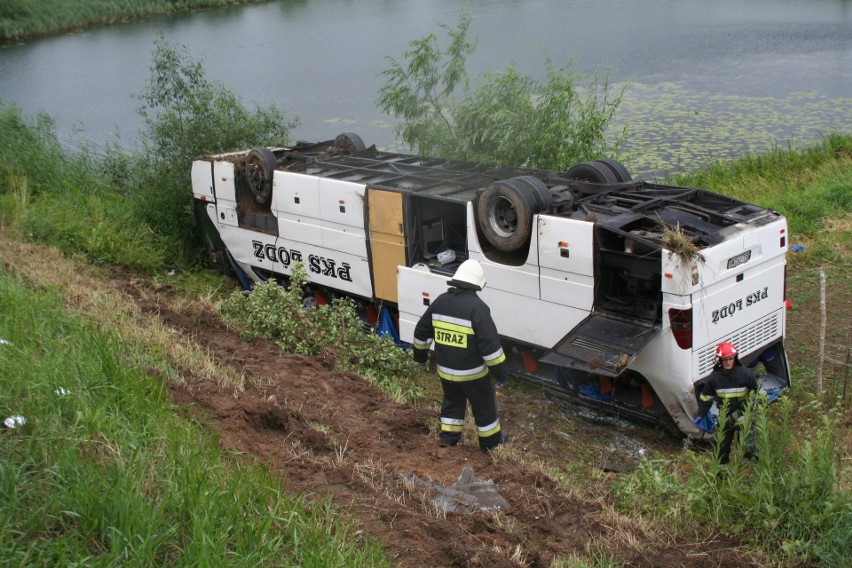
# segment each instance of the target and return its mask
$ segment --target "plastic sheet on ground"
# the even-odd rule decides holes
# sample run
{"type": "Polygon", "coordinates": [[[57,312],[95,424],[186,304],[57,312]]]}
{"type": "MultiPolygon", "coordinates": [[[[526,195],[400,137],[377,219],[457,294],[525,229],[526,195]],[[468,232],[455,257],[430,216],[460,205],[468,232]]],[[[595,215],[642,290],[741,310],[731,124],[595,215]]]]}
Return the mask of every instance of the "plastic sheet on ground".
{"type": "Polygon", "coordinates": [[[510,509],[509,503],[501,496],[492,480],[480,480],[476,478],[473,469],[469,467],[465,467],[457,481],[454,485],[447,487],[441,486],[424,480],[411,473],[404,474],[405,483],[424,487],[436,493],[432,501],[440,509],[446,512],[455,512],[465,514],[469,514],[479,510],[490,511],[506,511],[510,509]]]}

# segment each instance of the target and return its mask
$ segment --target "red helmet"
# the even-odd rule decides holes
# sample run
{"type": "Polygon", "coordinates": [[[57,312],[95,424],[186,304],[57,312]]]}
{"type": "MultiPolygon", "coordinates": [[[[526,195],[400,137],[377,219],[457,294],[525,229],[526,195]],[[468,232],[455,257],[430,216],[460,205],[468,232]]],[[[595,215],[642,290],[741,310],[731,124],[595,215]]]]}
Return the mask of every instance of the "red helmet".
{"type": "Polygon", "coordinates": [[[721,359],[725,359],[733,357],[737,355],[737,349],[732,343],[724,342],[719,344],[717,348],[716,353],[717,358],[721,359]]]}

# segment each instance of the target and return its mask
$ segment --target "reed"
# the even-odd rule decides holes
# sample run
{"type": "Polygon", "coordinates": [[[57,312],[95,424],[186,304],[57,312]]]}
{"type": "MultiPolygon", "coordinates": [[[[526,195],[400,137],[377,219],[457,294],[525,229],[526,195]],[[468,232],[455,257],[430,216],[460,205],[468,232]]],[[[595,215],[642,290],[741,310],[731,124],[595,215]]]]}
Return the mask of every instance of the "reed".
{"type": "Polygon", "coordinates": [[[56,246],[65,253],[84,256],[97,263],[126,265],[150,273],[165,264],[168,249],[137,217],[130,201],[123,194],[112,189],[95,157],[86,148],[76,153],[62,149],[56,137],[51,119],[43,114],[27,121],[14,106],[0,105],[0,220],[25,238],[56,246]]]}

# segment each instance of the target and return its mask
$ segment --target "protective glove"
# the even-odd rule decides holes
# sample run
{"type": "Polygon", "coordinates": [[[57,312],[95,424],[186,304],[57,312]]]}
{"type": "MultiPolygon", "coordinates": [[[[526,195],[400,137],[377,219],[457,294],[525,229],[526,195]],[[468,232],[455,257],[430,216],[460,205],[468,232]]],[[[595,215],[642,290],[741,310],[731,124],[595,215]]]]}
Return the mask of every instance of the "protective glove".
{"type": "Polygon", "coordinates": [[[505,362],[499,364],[489,368],[489,372],[492,374],[496,387],[500,388],[504,387],[507,383],[508,379],[508,374],[505,362]]]}
{"type": "Polygon", "coordinates": [[[417,363],[424,367],[428,360],[429,354],[429,349],[419,349],[415,348],[411,351],[413,351],[413,360],[417,363]]]}
{"type": "Polygon", "coordinates": [[[694,424],[700,429],[705,432],[712,433],[715,429],[715,419],[708,413],[703,416],[699,416],[694,419],[694,424]]]}

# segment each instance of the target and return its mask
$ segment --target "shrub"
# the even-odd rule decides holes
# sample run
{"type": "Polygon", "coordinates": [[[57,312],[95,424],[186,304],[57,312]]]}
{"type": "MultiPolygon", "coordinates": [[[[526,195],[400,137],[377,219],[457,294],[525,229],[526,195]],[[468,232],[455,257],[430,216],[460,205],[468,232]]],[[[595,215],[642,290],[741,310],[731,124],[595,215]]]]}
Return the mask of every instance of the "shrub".
{"type": "Polygon", "coordinates": [[[607,81],[568,73],[545,62],[548,80],[545,84],[521,74],[511,65],[502,73],[486,74],[478,80],[479,86],[473,89],[466,68],[467,58],[476,48],[467,37],[471,21],[470,15],[463,14],[456,29],[452,30],[441,24],[451,40],[445,52],[441,52],[435,32],[409,43],[410,49],[404,53],[404,63],[390,58],[391,67],[382,73],[386,81],[379,94],[378,104],[383,111],[403,120],[397,127],[397,134],[421,155],[494,164],[565,170],[577,163],[617,152],[624,134],[610,142],[604,134],[621,102],[622,92],[611,96],[607,81]]]}
{"type": "Polygon", "coordinates": [[[414,401],[422,395],[421,389],[412,381],[421,371],[409,354],[394,344],[392,338],[366,333],[364,322],[359,315],[355,301],[348,298],[336,298],[329,304],[310,310],[303,309],[303,287],[308,280],[302,263],[296,263],[287,288],[272,280],[256,285],[249,296],[236,291],[220,306],[223,316],[242,327],[248,335],[262,337],[272,341],[287,352],[320,358],[336,370],[354,372],[368,379],[396,400],[414,401]]]}
{"type": "MultiPolygon", "coordinates": [[[[207,80],[201,62],[192,60],[185,47],[172,47],[160,36],[156,39],[148,85],[141,97],[144,105],[139,111],[145,122],[142,155],[134,165],[132,176],[119,172],[130,184],[128,190],[134,201],[139,218],[157,234],[166,239],[184,259],[200,259],[203,249],[193,219],[190,168],[192,159],[200,155],[248,147],[285,145],[296,122],[287,120],[284,114],[273,104],[266,108],[247,109],[236,96],[222,86],[207,80]]],[[[127,167],[119,160],[112,160],[115,167],[127,167]]]]}

